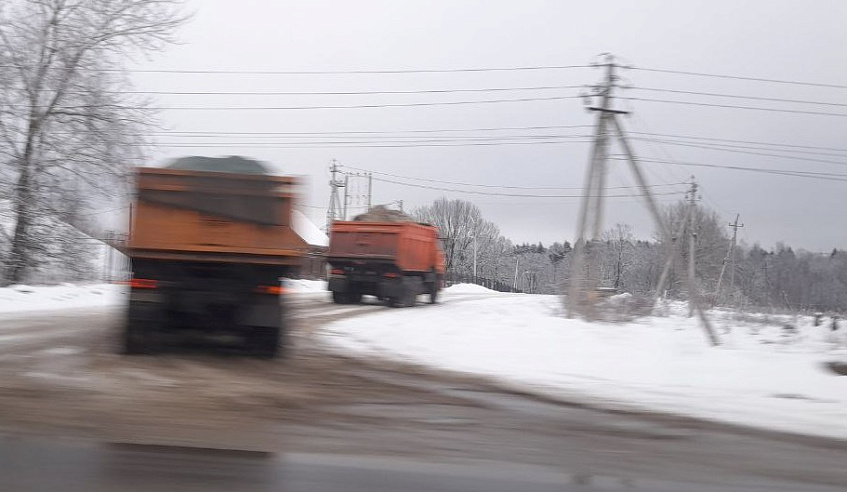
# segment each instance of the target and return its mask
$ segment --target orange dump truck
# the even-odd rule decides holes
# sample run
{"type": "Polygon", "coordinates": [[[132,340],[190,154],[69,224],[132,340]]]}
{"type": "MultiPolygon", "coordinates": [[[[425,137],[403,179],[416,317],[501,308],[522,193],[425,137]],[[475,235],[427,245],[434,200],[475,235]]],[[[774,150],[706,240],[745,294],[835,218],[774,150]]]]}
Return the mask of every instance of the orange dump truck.
{"type": "Polygon", "coordinates": [[[332,223],[327,261],[331,266],[328,285],[335,303],[358,303],[364,295],[372,295],[392,306],[413,306],[419,294],[428,294],[430,302],[434,303],[442,286],[444,271],[444,256],[440,246],[437,227],[408,221],[396,222],[343,221],[332,223]]]}
{"type": "Polygon", "coordinates": [[[126,354],[146,352],[171,339],[194,333],[208,339],[243,342],[258,356],[277,357],[285,330],[280,277],[290,276],[298,267],[308,245],[291,228],[293,198],[297,183],[296,178],[273,176],[258,162],[238,157],[216,158],[189,157],[176,160],[167,168],[140,168],[136,176],[137,196],[132,208],[129,240],[122,249],[132,262],[131,290],[123,341],[126,354]]]}

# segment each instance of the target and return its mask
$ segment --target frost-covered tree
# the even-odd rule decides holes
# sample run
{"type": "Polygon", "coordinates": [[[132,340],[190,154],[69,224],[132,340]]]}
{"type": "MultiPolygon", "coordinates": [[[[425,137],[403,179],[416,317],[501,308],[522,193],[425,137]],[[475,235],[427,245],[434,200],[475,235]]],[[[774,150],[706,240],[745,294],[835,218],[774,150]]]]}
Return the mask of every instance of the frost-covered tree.
{"type": "Polygon", "coordinates": [[[417,220],[435,225],[438,229],[443,242],[446,266],[448,271],[468,274],[472,272],[475,253],[477,261],[477,272],[480,272],[481,258],[489,258],[495,250],[496,243],[500,235],[499,229],[492,223],[484,219],[478,207],[470,202],[462,200],[449,200],[445,198],[439,198],[431,205],[417,208],[412,214],[417,220]]]}
{"type": "Polygon", "coordinates": [[[8,201],[3,208],[11,225],[3,252],[2,284],[22,282],[45,254],[56,254],[50,242],[57,238],[49,233],[50,226],[68,219],[68,211],[58,205],[76,200],[82,209],[90,202],[79,197],[106,197],[121,193],[125,188],[129,170],[139,161],[143,132],[151,121],[146,102],[126,93],[127,80],[122,69],[128,56],[158,48],[169,42],[176,27],[184,21],[178,2],[170,0],[8,0],[0,4],[0,168],[0,176],[8,190],[8,201]]]}

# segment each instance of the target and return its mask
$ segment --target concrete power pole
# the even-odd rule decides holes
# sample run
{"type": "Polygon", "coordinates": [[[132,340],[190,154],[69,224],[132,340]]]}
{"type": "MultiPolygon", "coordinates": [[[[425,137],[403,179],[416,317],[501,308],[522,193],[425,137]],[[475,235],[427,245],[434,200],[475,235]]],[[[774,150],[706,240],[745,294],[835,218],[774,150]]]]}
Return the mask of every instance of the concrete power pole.
{"type": "Polygon", "coordinates": [[[737,214],[736,218],[734,223],[729,225],[733,228],[733,233],[730,251],[731,255],[730,260],[731,265],[730,270],[730,288],[731,292],[734,288],[735,268],[735,259],[734,250],[736,246],[737,234],[737,229],[745,226],[742,224],[738,224],[738,220],[741,214],[737,214]]]}
{"type": "MultiPolygon", "coordinates": [[[[697,233],[695,227],[695,223],[697,194],[697,184],[692,175],[691,187],[688,192],[688,199],[689,203],[688,214],[689,258],[688,267],[688,277],[695,280],[696,268],[696,245],[697,233]]],[[[693,293],[689,292],[689,317],[692,317],[694,313],[693,293]]]]}
{"type": "Polygon", "coordinates": [[[587,279],[583,279],[587,243],[586,231],[591,216],[593,219],[592,239],[598,239],[602,226],[602,198],[605,185],[606,167],[610,121],[614,116],[614,112],[611,108],[613,90],[615,81],[613,56],[608,55],[605,62],[606,72],[604,83],[594,89],[601,98],[600,107],[588,107],[589,110],[598,112],[592,151],[588,169],[586,173],[578,221],[577,238],[574,244],[572,265],[566,306],[567,316],[572,318],[575,308],[582,307],[587,279]]]}
{"type": "MultiPolygon", "coordinates": [[[[602,227],[602,204],[605,188],[605,177],[610,133],[614,132],[626,156],[631,171],[657,227],[668,244],[672,242],[673,237],[661,214],[624,132],[623,128],[617,116],[628,112],[611,108],[612,92],[616,79],[614,72],[615,65],[612,55],[606,55],[606,77],[603,85],[596,90],[596,94],[602,97],[600,106],[587,108],[599,113],[595,134],[593,150],[585,182],[578,221],[578,228],[566,305],[568,317],[573,316],[574,308],[591,311],[590,300],[586,294],[586,282],[583,278],[584,272],[586,241],[586,229],[590,214],[593,219],[593,238],[598,238],[602,227]]],[[[712,345],[720,344],[718,338],[697,299],[694,276],[689,268],[685,279],[692,309],[697,312],[706,333],[712,345]]],[[[673,248],[672,255],[682,265],[682,256],[678,248],[673,248]]]]}
{"type": "Polygon", "coordinates": [[[339,188],[346,188],[346,181],[337,180],[337,175],[340,171],[335,159],[333,159],[330,166],[331,178],[329,183],[331,188],[330,200],[327,212],[326,233],[329,234],[331,228],[332,222],[341,218],[343,213],[341,205],[341,200],[339,196],[339,188]]]}
{"type": "Polygon", "coordinates": [[[720,290],[727,263],[730,263],[730,291],[734,291],[735,261],[735,256],[734,252],[736,245],[738,228],[744,227],[744,224],[739,224],[740,214],[737,214],[734,222],[727,225],[733,229],[733,233],[730,241],[730,245],[726,256],[724,260],[721,272],[716,287],[716,296],[720,296],[720,290]]]}

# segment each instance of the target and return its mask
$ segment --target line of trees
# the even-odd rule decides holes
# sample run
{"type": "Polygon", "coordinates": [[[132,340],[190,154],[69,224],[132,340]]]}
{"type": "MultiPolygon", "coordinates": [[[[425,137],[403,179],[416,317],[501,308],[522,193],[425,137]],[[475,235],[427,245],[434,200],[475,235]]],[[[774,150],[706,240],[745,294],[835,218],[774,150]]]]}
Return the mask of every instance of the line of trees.
{"type": "MultiPolygon", "coordinates": [[[[847,311],[847,251],[834,250],[826,255],[802,251],[780,244],[770,251],[758,245],[737,245],[733,252],[734,258],[729,257],[730,241],[725,224],[713,211],[701,206],[694,208],[690,223],[688,203],[680,202],[666,207],[662,212],[674,235],[669,245],[657,236],[649,240],[635,239],[630,225],[617,224],[605,231],[598,240],[589,242],[586,249],[588,257],[586,272],[594,285],[645,296],[655,294],[658,280],[671,247],[681,248],[683,265],[673,264],[662,296],[685,299],[684,275],[688,259],[689,241],[694,240],[698,290],[705,299],[717,304],[841,312],[847,311]],[[723,271],[721,290],[716,291],[723,271]]],[[[547,294],[562,294],[570,276],[572,245],[566,241],[550,244],[514,244],[502,235],[496,225],[485,219],[478,208],[470,202],[440,198],[431,205],[418,208],[413,213],[417,220],[438,226],[442,237],[449,271],[469,277],[473,271],[474,247],[476,251],[477,276],[516,286],[525,292],[547,294]]]]}

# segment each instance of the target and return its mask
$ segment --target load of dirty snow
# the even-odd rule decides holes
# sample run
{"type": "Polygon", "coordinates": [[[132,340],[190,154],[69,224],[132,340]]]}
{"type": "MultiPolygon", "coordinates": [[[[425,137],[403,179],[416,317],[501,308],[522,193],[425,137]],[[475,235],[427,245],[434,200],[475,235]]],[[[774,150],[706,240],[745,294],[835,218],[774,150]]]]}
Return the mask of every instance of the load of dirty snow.
{"type": "Polygon", "coordinates": [[[356,221],[379,222],[414,222],[414,219],[410,216],[401,211],[390,209],[383,205],[376,205],[371,208],[365,213],[355,216],[353,220],[356,221]]]}
{"type": "Polygon", "coordinates": [[[810,318],[798,318],[795,331],[786,329],[782,321],[771,320],[770,324],[737,319],[732,313],[713,312],[713,320],[724,344],[711,348],[696,319],[678,316],[643,318],[638,322],[596,324],[562,317],[561,298],[553,296],[493,293],[480,299],[451,296],[454,291],[479,287],[458,285],[446,290],[443,303],[408,316],[408,310],[388,310],[331,324],[321,334],[323,341],[348,353],[395,358],[417,364],[490,377],[504,385],[570,401],[587,401],[605,407],[667,412],[763,428],[847,439],[847,379],[825,369],[825,362],[847,358],[847,326],[836,332],[826,325],[813,326],[810,318]]]}

